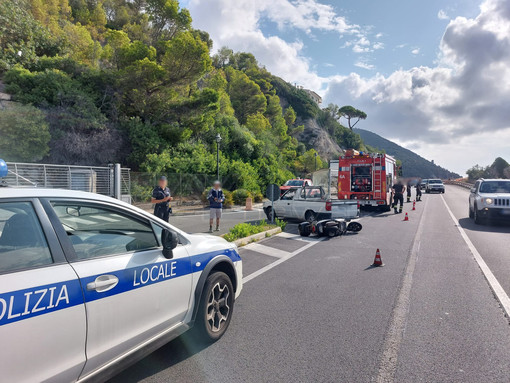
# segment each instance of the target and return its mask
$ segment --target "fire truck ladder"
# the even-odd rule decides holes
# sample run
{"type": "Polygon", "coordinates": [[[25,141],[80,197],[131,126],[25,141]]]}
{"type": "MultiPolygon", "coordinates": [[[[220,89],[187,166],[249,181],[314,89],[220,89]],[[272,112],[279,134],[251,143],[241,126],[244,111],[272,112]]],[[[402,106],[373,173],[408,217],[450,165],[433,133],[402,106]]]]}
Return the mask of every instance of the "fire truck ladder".
{"type": "Polygon", "coordinates": [[[373,175],[374,185],[374,190],[373,188],[375,198],[381,198],[382,191],[383,185],[383,157],[379,155],[377,155],[374,159],[373,175]]]}

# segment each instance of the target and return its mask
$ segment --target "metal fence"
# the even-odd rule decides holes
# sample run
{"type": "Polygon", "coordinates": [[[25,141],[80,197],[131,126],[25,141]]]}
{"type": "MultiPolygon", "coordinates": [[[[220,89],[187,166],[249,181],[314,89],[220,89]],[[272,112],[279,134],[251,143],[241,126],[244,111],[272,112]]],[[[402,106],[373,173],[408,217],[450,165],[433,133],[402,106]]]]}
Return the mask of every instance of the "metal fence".
{"type": "MultiPolygon", "coordinates": [[[[207,188],[211,188],[216,179],[216,175],[200,174],[178,173],[164,173],[168,180],[168,185],[173,196],[185,201],[188,197],[192,201],[199,202],[199,197],[207,188]]],[[[158,180],[158,176],[152,174],[146,173],[131,172],[131,196],[134,203],[141,203],[150,201],[153,188],[157,185],[158,180]]],[[[226,190],[230,190],[233,186],[227,177],[219,177],[222,182],[223,186],[226,190]]]]}
{"type": "MultiPolygon", "coordinates": [[[[65,189],[91,192],[110,196],[114,196],[114,166],[102,167],[76,166],[68,165],[39,164],[29,163],[12,163],[8,162],[7,164],[9,171],[7,176],[3,180],[9,185],[15,187],[33,187],[65,189]]],[[[121,183],[120,188],[123,199],[130,202],[131,182],[130,169],[124,167],[121,171],[121,183]]]]}

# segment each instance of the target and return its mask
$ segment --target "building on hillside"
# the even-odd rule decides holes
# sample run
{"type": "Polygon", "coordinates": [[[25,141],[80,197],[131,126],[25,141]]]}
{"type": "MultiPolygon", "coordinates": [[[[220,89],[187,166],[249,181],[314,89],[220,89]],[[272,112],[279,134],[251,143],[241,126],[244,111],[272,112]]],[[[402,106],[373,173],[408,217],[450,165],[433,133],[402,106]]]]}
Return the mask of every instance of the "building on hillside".
{"type": "Polygon", "coordinates": [[[322,98],[320,95],[313,91],[308,89],[306,89],[302,86],[300,86],[296,85],[297,88],[302,90],[306,92],[312,99],[315,103],[316,102],[320,107],[322,103],[322,98]]]}

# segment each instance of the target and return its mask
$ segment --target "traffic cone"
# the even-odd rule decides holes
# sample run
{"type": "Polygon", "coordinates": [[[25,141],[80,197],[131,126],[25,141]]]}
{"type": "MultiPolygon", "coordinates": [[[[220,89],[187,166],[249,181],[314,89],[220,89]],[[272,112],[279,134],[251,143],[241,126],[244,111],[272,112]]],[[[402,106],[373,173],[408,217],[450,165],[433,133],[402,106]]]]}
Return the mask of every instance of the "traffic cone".
{"type": "Polygon", "coordinates": [[[416,210],[415,205],[416,207],[416,201],[413,201],[413,206],[412,210],[415,211],[416,210]]]}
{"type": "Polygon", "coordinates": [[[408,215],[407,211],[405,215],[404,221],[409,221],[408,215]]]}
{"type": "Polygon", "coordinates": [[[374,264],[373,262],[372,267],[380,267],[384,266],[380,253],[380,251],[378,248],[375,255],[374,264]]]}

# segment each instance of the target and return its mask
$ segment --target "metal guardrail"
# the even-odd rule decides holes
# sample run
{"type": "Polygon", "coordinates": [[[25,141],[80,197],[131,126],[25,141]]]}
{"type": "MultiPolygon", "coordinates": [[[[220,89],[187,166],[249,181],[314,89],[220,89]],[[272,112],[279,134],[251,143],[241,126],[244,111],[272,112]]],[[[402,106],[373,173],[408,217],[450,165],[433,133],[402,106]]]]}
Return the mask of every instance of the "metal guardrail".
{"type": "Polygon", "coordinates": [[[464,182],[458,181],[446,180],[445,179],[444,184],[456,185],[464,188],[469,189],[473,188],[474,184],[472,184],[464,182]]]}
{"type": "MultiPolygon", "coordinates": [[[[16,163],[8,162],[7,164],[9,171],[7,176],[3,179],[9,186],[18,187],[36,187],[74,190],[91,192],[109,196],[114,196],[114,167],[98,167],[26,163],[16,163]]],[[[120,187],[122,195],[129,195],[131,190],[131,176],[129,167],[121,169],[121,183],[120,187]]]]}

